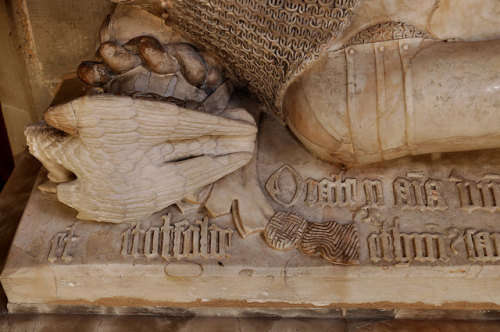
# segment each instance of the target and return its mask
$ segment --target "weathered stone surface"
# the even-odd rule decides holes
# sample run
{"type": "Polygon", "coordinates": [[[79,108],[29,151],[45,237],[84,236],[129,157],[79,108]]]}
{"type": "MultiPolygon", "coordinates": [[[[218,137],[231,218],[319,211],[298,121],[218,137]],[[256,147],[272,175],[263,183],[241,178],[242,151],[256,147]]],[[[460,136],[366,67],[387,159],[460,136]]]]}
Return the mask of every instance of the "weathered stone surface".
{"type": "MultiPolygon", "coordinates": [[[[274,105],[279,116],[284,96],[284,117],[305,148],[280,124],[251,110],[259,126],[259,147],[254,157],[253,135],[250,143],[244,129],[230,126],[234,119],[253,118],[239,109],[226,112],[229,120],[219,123],[217,113],[230,104],[231,88],[214,90],[223,80],[223,68],[191,46],[186,46],[170,28],[159,28],[162,21],[142,12],[142,19],[127,27],[124,22],[133,23],[133,11],[116,11],[101,31],[101,38],[112,52],[100,52],[105,63],[116,73],[96,71],[98,62],[84,67],[85,80],[100,86],[109,81],[109,92],[129,92],[139,99],[150,93],[176,98],[214,114],[185,110],[173,113],[190,113],[188,124],[163,117],[178,106],[172,105],[154,113],[159,103],[124,97],[86,97],[80,100],[101,99],[103,107],[86,119],[60,107],[47,113],[47,122],[70,135],[80,134],[83,144],[66,144],[79,138],[62,135],[55,140],[63,145],[58,154],[43,144],[37,150],[40,160],[53,153],[47,165],[50,179],[59,182],[73,180],[71,170],[80,180],[55,188],[59,199],[80,210],[79,218],[119,222],[116,226],[76,220],[74,211],[58,203],[43,173],[36,183],[46,190],[33,192],[1,278],[13,311],[67,311],[93,313],[149,313],[242,315],[293,312],[298,316],[311,314],[348,317],[407,318],[417,309],[453,310],[448,318],[458,309],[499,310],[500,227],[496,223],[500,208],[500,151],[496,150],[411,157],[360,167],[324,163],[306,149],[326,159],[355,164],[365,164],[417,154],[498,147],[498,41],[477,41],[498,36],[496,23],[467,16],[467,24],[480,25],[469,35],[464,32],[460,43],[452,43],[460,33],[441,21],[465,15],[465,8],[477,8],[477,0],[453,7],[448,1],[421,2],[418,9],[406,1],[382,1],[351,1],[334,3],[337,19],[326,19],[324,24],[336,24],[340,45],[329,34],[317,40],[303,38],[306,34],[323,35],[325,29],[314,30],[315,6],[304,7],[304,19],[288,13],[301,10],[299,0],[294,8],[252,6],[274,17],[256,20],[266,30],[278,19],[293,25],[283,42],[300,33],[299,45],[280,60],[255,54],[239,41],[229,47],[220,43],[232,37],[256,38],[243,21],[228,21],[230,34],[213,38],[202,29],[223,33],[205,17],[227,20],[212,8],[205,8],[203,17],[184,2],[174,0],[170,18],[183,28],[183,18],[193,15],[203,39],[197,42],[210,49],[270,106],[274,105]],[[227,156],[229,146],[245,141],[245,166],[229,162],[226,171],[199,161],[199,154],[227,156]],[[212,134],[230,134],[229,139],[206,150],[201,143],[186,141],[214,123],[212,134]],[[151,164],[163,170],[166,162],[194,166],[196,176],[186,176],[186,168],[180,167],[173,172],[158,172],[151,164]],[[155,140],[170,130],[182,130],[164,152],[155,140]],[[137,132],[148,139],[135,146],[137,132]],[[109,119],[104,127],[95,129],[95,123],[109,119]],[[78,190],[74,184],[86,184],[88,190],[78,190]],[[122,113],[109,112],[109,108],[117,107],[122,113]],[[137,104],[132,113],[127,103],[137,104]],[[177,187],[184,191],[171,197],[177,187]],[[209,169],[220,176],[210,178],[209,169]],[[137,122],[129,121],[138,111],[137,122]]],[[[286,46],[257,41],[252,46],[278,52],[286,46]]],[[[234,1],[234,5],[222,2],[226,11],[243,9],[246,1],[234,1]]],[[[261,30],[268,39],[279,39],[275,31],[261,30]]],[[[480,12],[496,12],[491,0],[480,12]]]]}
{"type": "MultiPolygon", "coordinates": [[[[325,160],[350,164],[365,164],[398,158],[404,156],[439,152],[462,151],[500,147],[500,136],[498,130],[500,118],[497,108],[500,101],[496,88],[500,83],[500,43],[497,39],[492,41],[451,43],[429,39],[424,36],[399,38],[386,41],[370,41],[370,36],[366,36],[368,41],[335,51],[328,52],[305,71],[289,86],[284,98],[284,111],[287,124],[306,147],[325,160]],[[488,63],[488,67],[483,66],[484,61],[488,63]]],[[[374,33],[375,38],[383,33],[374,33]]]]}
{"type": "MultiPolygon", "coordinates": [[[[52,193],[34,191],[27,207],[2,276],[2,282],[12,306],[80,305],[94,307],[204,307],[359,308],[500,309],[500,302],[496,294],[499,290],[497,241],[500,230],[497,226],[500,153],[496,150],[434,155],[401,159],[371,166],[347,169],[317,160],[284,128],[267,116],[260,121],[259,148],[256,161],[259,186],[275,212],[287,211],[313,222],[334,221],[341,224],[353,224],[359,237],[359,263],[349,266],[332,264],[321,258],[308,256],[296,250],[278,251],[268,246],[259,234],[239,237],[231,212],[215,218],[207,216],[203,206],[182,214],[175,205],[137,223],[112,225],[76,220],[74,211],[58,202],[52,193]],[[265,184],[274,181],[273,187],[265,184]]],[[[234,190],[238,183],[228,182],[234,190]]]]}

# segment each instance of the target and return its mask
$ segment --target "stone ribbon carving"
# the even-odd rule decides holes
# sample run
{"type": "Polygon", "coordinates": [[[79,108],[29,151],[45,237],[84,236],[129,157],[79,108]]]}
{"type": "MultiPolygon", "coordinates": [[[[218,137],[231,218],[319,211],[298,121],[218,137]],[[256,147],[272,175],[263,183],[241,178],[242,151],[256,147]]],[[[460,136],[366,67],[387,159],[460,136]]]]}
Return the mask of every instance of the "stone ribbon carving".
{"type": "Polygon", "coordinates": [[[245,165],[253,156],[257,129],[254,123],[248,121],[251,117],[242,109],[226,110],[222,116],[186,109],[170,103],[140,99],[125,96],[96,95],[78,98],[69,103],[53,107],[45,113],[45,121],[30,125],[25,132],[31,153],[37,157],[49,171],[49,180],[58,183],[57,196],[60,201],[78,210],[78,218],[117,223],[138,220],[181,200],[189,193],[215,181],[245,165]]]}
{"type": "Polygon", "coordinates": [[[330,221],[322,223],[314,222],[310,222],[296,215],[282,211],[274,215],[266,227],[264,234],[266,242],[273,248],[279,250],[289,250],[297,248],[303,253],[307,255],[313,255],[318,254],[330,263],[343,264],[357,264],[359,260],[359,255],[360,245],[358,233],[354,224],[342,225],[334,221],[330,221]]]}

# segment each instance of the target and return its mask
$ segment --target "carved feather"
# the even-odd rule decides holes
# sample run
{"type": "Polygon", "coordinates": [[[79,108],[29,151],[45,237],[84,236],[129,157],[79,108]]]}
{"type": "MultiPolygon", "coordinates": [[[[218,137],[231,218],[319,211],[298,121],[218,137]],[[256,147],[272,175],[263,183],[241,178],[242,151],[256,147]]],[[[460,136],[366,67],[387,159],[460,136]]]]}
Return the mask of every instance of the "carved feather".
{"type": "Polygon", "coordinates": [[[83,97],[48,110],[45,115],[46,124],[40,123],[29,126],[26,131],[31,153],[41,160],[48,169],[53,179],[60,183],[57,187],[57,196],[60,201],[78,210],[78,218],[112,222],[118,222],[138,220],[181,200],[187,193],[214,182],[246,164],[252,158],[257,129],[254,123],[243,120],[237,120],[186,109],[170,103],[138,99],[123,96],[97,95],[83,97]],[[75,180],[67,182],[73,172],[75,180]]]}

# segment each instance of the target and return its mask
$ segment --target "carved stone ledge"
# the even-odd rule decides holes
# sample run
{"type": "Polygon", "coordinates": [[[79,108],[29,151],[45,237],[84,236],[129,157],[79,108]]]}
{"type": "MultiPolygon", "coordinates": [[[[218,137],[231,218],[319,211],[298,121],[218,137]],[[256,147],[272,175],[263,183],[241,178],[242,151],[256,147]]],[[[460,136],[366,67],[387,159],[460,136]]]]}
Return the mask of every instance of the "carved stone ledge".
{"type": "MultiPolygon", "coordinates": [[[[362,168],[347,169],[317,160],[275,120],[266,115],[260,122],[259,148],[256,163],[258,186],[264,190],[264,199],[280,217],[294,216],[303,231],[297,240],[277,250],[268,245],[260,234],[240,236],[239,227],[255,222],[250,216],[254,210],[245,205],[252,199],[250,206],[260,206],[254,194],[240,195],[237,215],[229,208],[213,209],[217,216],[211,215],[199,204],[193,209],[172,206],[140,221],[114,225],[76,220],[75,211],[58,202],[53,193],[34,190],[13,244],[2,279],[12,310],[41,310],[131,313],[140,311],[152,313],[171,308],[183,311],[187,307],[238,314],[235,308],[251,308],[264,311],[274,308],[329,310],[340,308],[390,309],[396,307],[409,309],[443,309],[500,310],[500,302],[497,295],[500,290],[498,204],[500,153],[496,150],[406,158],[362,168]],[[303,247],[305,228],[328,225],[328,221],[354,231],[358,239],[359,256],[349,266],[333,264],[320,249],[310,257],[303,247]]],[[[311,239],[313,244],[329,240],[339,244],[343,238],[321,232],[323,237],[311,239]]],[[[236,188],[242,184],[234,180],[214,184],[236,188]]],[[[221,192],[210,198],[220,205],[226,197],[221,192]]],[[[204,199],[204,193],[190,197],[193,202],[204,199]]],[[[266,211],[264,221],[273,220],[266,211]]],[[[43,173],[36,183],[44,181],[43,173]]]]}

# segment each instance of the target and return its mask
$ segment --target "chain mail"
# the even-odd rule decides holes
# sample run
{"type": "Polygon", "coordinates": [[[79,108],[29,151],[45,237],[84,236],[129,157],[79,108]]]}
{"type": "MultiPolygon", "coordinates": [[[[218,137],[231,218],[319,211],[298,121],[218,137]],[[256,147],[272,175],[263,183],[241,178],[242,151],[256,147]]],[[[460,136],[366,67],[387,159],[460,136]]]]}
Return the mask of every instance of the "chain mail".
{"type": "Polygon", "coordinates": [[[349,46],[368,43],[410,38],[430,38],[427,34],[410,24],[401,22],[385,22],[387,23],[378,24],[370,27],[360,32],[343,46],[349,46]]]}
{"type": "Polygon", "coordinates": [[[169,0],[165,9],[168,23],[174,23],[188,39],[216,54],[227,68],[276,115],[282,119],[281,102],[288,82],[303,70],[306,64],[318,57],[322,49],[334,38],[348,26],[358,0],[169,0]]]}

